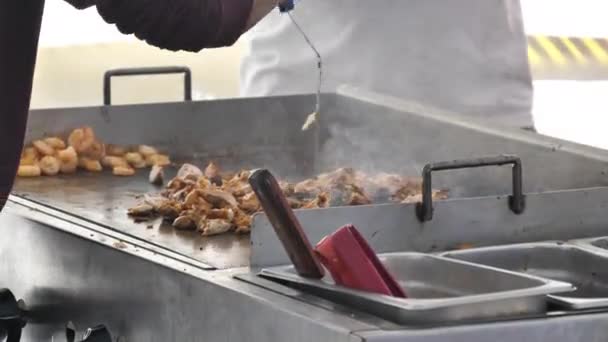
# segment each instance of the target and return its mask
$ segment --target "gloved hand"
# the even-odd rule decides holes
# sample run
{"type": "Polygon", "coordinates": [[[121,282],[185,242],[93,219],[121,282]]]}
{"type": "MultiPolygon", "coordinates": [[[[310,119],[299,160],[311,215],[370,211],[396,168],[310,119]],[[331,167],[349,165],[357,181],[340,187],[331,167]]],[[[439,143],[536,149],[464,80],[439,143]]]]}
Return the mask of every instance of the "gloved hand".
{"type": "Polygon", "coordinates": [[[232,45],[245,30],[246,23],[252,8],[253,0],[66,0],[77,8],[85,8],[95,4],[99,13],[106,22],[116,25],[120,32],[126,34],[132,34],[151,45],[175,51],[180,50],[196,52],[204,48],[220,47],[232,45]]]}
{"type": "Polygon", "coordinates": [[[65,0],[75,7],[81,9],[96,5],[99,13],[106,22],[116,25],[120,32],[127,34],[133,34],[138,38],[145,41],[151,45],[174,51],[181,50],[196,52],[204,48],[222,47],[232,45],[245,32],[280,3],[288,0],[65,0]]]}

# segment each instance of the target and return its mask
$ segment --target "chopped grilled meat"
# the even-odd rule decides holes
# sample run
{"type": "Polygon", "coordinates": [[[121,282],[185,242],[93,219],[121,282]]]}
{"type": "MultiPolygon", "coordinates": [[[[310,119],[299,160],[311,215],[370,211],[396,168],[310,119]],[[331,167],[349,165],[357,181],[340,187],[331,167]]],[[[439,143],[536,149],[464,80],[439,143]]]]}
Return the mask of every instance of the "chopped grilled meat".
{"type": "Polygon", "coordinates": [[[205,189],[201,190],[201,194],[204,199],[213,205],[218,208],[222,208],[226,206],[233,207],[237,207],[238,203],[232,194],[228,192],[220,190],[205,189]]]}
{"type": "Polygon", "coordinates": [[[177,229],[180,230],[194,230],[197,228],[196,223],[192,217],[188,216],[179,216],[173,221],[172,226],[177,229]]]}
{"type": "Polygon", "coordinates": [[[153,206],[145,203],[128,209],[128,215],[130,216],[139,217],[146,216],[150,216],[154,215],[155,211],[153,206]]]}
{"type": "Polygon", "coordinates": [[[209,179],[212,183],[218,186],[221,186],[223,182],[220,174],[220,170],[218,166],[213,162],[210,162],[206,168],[204,172],[204,176],[209,179]]]}
{"type": "Polygon", "coordinates": [[[162,217],[168,220],[173,220],[179,216],[181,211],[182,211],[182,207],[180,203],[176,201],[172,200],[167,200],[160,205],[157,210],[162,217]]]}
{"type": "Polygon", "coordinates": [[[229,231],[233,228],[233,224],[227,220],[219,219],[211,219],[209,220],[205,220],[204,224],[198,228],[203,236],[208,236],[217,235],[225,233],[229,231]]]}
{"type": "Polygon", "coordinates": [[[189,164],[183,164],[181,168],[178,171],[176,178],[183,179],[189,178],[192,179],[198,180],[198,178],[203,176],[203,172],[197,167],[195,165],[189,164]]]}
{"type": "Polygon", "coordinates": [[[245,212],[251,214],[252,214],[261,210],[261,205],[255,193],[251,192],[240,199],[240,203],[239,207],[245,212]]]}
{"type": "MultiPolygon", "coordinates": [[[[144,203],[153,207],[153,214],[159,215],[172,222],[176,229],[195,229],[205,236],[221,234],[231,231],[238,233],[247,233],[251,231],[252,216],[263,210],[248,181],[250,172],[245,170],[234,174],[221,174],[217,165],[210,162],[203,173],[197,166],[186,164],[179,170],[178,176],[170,181],[159,196],[146,199],[144,203]]],[[[295,184],[283,181],[279,184],[292,209],[308,209],[341,206],[365,205],[373,203],[398,202],[410,203],[420,201],[421,183],[420,178],[411,178],[385,173],[371,176],[351,168],[341,168],[295,184]]],[[[447,191],[434,191],[433,198],[438,199],[447,197],[447,191]]]]}
{"type": "Polygon", "coordinates": [[[158,165],[154,165],[151,169],[149,176],[149,182],[152,184],[160,186],[164,183],[164,172],[163,167],[158,165]]]}
{"type": "Polygon", "coordinates": [[[302,206],[302,209],[326,208],[329,207],[330,195],[327,193],[323,192],[318,195],[315,199],[307,203],[302,206]]]}

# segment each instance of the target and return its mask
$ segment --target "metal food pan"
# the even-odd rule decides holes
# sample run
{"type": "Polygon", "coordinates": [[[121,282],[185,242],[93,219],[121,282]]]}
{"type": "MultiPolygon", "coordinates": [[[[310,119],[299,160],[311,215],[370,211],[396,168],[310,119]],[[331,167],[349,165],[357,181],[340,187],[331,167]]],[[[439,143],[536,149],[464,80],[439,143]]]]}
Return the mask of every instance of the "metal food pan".
{"type": "Polygon", "coordinates": [[[411,326],[422,325],[445,324],[460,322],[483,321],[545,313],[546,309],[546,295],[573,290],[572,285],[563,282],[548,280],[497,269],[420,253],[394,253],[381,255],[380,259],[403,287],[409,297],[404,299],[352,290],[334,285],[330,279],[318,280],[306,279],[298,276],[292,266],[286,266],[262,269],[260,276],[276,280],[331,301],[357,309],[396,323],[411,326]]]}
{"type": "Polygon", "coordinates": [[[608,307],[608,257],[570,244],[547,242],[545,243],[533,243],[481,248],[443,253],[442,255],[446,257],[534,275],[546,278],[568,282],[576,286],[576,291],[563,295],[550,295],[551,300],[561,306],[568,309],[583,309],[608,307]]]}

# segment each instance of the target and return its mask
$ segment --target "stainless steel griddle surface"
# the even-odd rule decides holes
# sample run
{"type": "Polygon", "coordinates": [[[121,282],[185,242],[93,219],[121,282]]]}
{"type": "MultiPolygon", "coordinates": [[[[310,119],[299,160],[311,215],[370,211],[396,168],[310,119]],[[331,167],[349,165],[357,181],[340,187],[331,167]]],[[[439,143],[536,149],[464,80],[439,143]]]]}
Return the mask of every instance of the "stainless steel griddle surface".
{"type": "Polygon", "coordinates": [[[227,234],[213,237],[204,237],[194,232],[177,231],[159,219],[154,221],[137,223],[126,214],[128,208],[138,203],[138,197],[144,194],[158,192],[161,190],[147,182],[148,170],[141,170],[135,177],[117,177],[108,172],[97,174],[81,172],[75,175],[26,179],[19,178],[14,189],[14,194],[92,222],[121,232],[160,246],[219,269],[247,266],[249,262],[250,235],[227,234]]]}

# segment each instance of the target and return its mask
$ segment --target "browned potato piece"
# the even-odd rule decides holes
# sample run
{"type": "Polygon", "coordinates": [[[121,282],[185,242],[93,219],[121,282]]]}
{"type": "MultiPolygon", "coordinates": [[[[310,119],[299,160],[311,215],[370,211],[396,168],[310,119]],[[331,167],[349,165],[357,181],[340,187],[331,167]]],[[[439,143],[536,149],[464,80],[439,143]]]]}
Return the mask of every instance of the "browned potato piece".
{"type": "Polygon", "coordinates": [[[22,157],[27,158],[31,158],[38,159],[39,155],[37,149],[34,147],[28,147],[24,149],[22,153],[22,157]]]}
{"type": "Polygon", "coordinates": [[[41,171],[44,175],[51,176],[57,175],[59,172],[61,167],[61,163],[58,158],[57,158],[53,156],[45,156],[40,160],[39,165],[41,171]]]}
{"type": "Polygon", "coordinates": [[[158,154],[158,151],[153,147],[146,145],[140,145],[138,148],[138,152],[145,157],[152,155],[158,154]]]}
{"type": "Polygon", "coordinates": [[[128,162],[127,162],[125,158],[116,156],[104,156],[101,161],[102,165],[111,168],[121,167],[125,167],[130,168],[130,166],[128,162]]]}
{"type": "Polygon", "coordinates": [[[20,165],[18,169],[17,176],[20,177],[37,177],[41,176],[41,170],[39,166],[37,165],[20,165]]]}
{"type": "Polygon", "coordinates": [[[117,176],[132,176],[135,174],[135,170],[132,168],[128,166],[117,166],[113,168],[113,174],[117,176]]]}
{"type": "Polygon", "coordinates": [[[116,156],[123,157],[128,151],[128,149],[124,147],[116,145],[112,145],[110,144],[111,145],[106,145],[106,154],[110,156],[116,156]]]}
{"type": "Polygon", "coordinates": [[[171,164],[171,160],[170,159],[167,155],[159,154],[153,154],[145,157],[147,166],[152,166],[156,165],[161,166],[167,166],[171,164]]]}
{"type": "Polygon", "coordinates": [[[69,136],[68,139],[68,144],[73,147],[79,153],[86,151],[95,143],[95,135],[93,130],[89,127],[76,128],[69,136]]]}
{"type": "Polygon", "coordinates": [[[76,152],[72,146],[70,146],[65,149],[58,152],[57,155],[61,163],[60,169],[61,173],[73,173],[76,171],[78,164],[78,156],[76,152]]]}
{"type": "Polygon", "coordinates": [[[61,162],[60,172],[66,174],[68,174],[75,173],[77,169],[78,165],[78,161],[77,159],[73,161],[61,162]]]}
{"type": "Polygon", "coordinates": [[[88,149],[84,151],[82,151],[82,155],[91,159],[99,160],[103,158],[106,154],[105,150],[105,146],[102,142],[94,141],[88,149]]]}
{"type": "Polygon", "coordinates": [[[19,166],[20,165],[37,165],[38,161],[34,159],[24,158],[22,157],[20,160],[19,166]]]}
{"type": "Polygon", "coordinates": [[[61,138],[57,137],[49,137],[44,139],[44,142],[53,148],[57,150],[62,150],[66,148],[66,144],[61,138]]]}
{"type": "Polygon", "coordinates": [[[55,149],[42,140],[37,140],[32,143],[32,144],[41,155],[50,156],[54,155],[55,153],[55,149]]]}
{"type": "Polygon", "coordinates": [[[129,164],[135,168],[142,168],[146,167],[146,163],[143,157],[140,153],[136,152],[130,152],[125,155],[125,158],[129,164]]]}
{"type": "Polygon", "coordinates": [[[61,162],[68,163],[72,162],[77,162],[78,156],[76,152],[73,147],[69,147],[63,150],[61,150],[57,152],[57,156],[60,160],[61,162]]]}
{"type": "Polygon", "coordinates": [[[78,165],[83,169],[92,172],[100,172],[104,169],[103,168],[101,164],[98,160],[94,160],[86,157],[81,157],[80,159],[79,157],[78,165]]]}
{"type": "Polygon", "coordinates": [[[24,149],[21,155],[20,164],[21,165],[36,165],[39,159],[39,155],[37,151],[34,147],[29,147],[24,149]]]}

